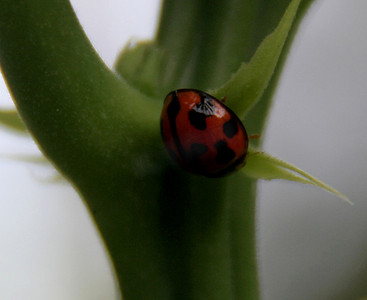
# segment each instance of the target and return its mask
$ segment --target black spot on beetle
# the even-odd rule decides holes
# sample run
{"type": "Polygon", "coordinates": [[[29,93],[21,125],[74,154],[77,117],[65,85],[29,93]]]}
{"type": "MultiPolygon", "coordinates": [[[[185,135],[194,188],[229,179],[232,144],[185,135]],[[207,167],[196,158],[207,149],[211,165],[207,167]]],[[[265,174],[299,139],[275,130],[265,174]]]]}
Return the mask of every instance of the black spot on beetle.
{"type": "Polygon", "coordinates": [[[233,162],[230,167],[228,171],[229,171],[229,172],[233,170],[233,171],[237,169],[239,167],[243,165],[247,155],[247,153],[244,153],[244,154],[233,162]]]}
{"type": "Polygon", "coordinates": [[[206,145],[198,143],[194,143],[190,146],[190,150],[186,153],[185,159],[185,163],[189,168],[189,169],[195,173],[199,174],[202,172],[202,168],[200,160],[200,156],[204,155],[208,150],[208,148],[206,145]]]}
{"type": "Polygon", "coordinates": [[[215,149],[216,147],[218,154],[217,152],[216,162],[219,164],[227,164],[235,158],[235,153],[232,149],[228,147],[227,143],[223,140],[221,140],[215,144],[215,149]]]}
{"type": "Polygon", "coordinates": [[[205,130],[206,128],[206,118],[211,116],[214,114],[215,110],[214,100],[209,98],[205,96],[202,96],[201,100],[189,113],[189,118],[190,124],[199,130],[205,130]]]}
{"type": "Polygon", "coordinates": [[[199,130],[205,130],[206,128],[206,115],[201,113],[199,113],[193,110],[192,109],[189,113],[189,118],[190,124],[199,130]]]}
{"type": "Polygon", "coordinates": [[[172,99],[167,108],[167,113],[170,120],[170,122],[174,121],[180,110],[180,104],[178,100],[177,95],[173,94],[172,97],[172,99]]]}
{"type": "Polygon", "coordinates": [[[207,177],[214,178],[221,177],[233,172],[239,168],[240,167],[244,165],[246,157],[246,153],[244,153],[241,157],[235,160],[234,162],[223,169],[213,174],[206,175],[207,177]]]}
{"type": "Polygon", "coordinates": [[[200,157],[200,156],[204,154],[208,151],[208,147],[206,145],[198,143],[193,143],[190,147],[190,152],[189,152],[192,159],[196,159],[200,157]]]}
{"type": "Polygon", "coordinates": [[[230,138],[234,137],[237,133],[238,131],[238,127],[236,119],[233,116],[231,119],[223,124],[223,131],[225,135],[229,138],[230,138]]]}
{"type": "Polygon", "coordinates": [[[178,136],[176,124],[176,118],[181,108],[178,99],[177,95],[174,91],[172,94],[172,99],[167,108],[167,113],[171,130],[171,133],[177,150],[181,157],[184,157],[185,153],[179,138],[178,136]]]}

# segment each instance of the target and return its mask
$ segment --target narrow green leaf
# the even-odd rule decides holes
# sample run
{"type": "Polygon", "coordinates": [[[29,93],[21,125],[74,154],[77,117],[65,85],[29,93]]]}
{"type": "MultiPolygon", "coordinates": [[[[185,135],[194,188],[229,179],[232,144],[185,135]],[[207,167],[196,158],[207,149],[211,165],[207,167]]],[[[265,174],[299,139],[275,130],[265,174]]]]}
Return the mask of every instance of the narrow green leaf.
{"type": "Polygon", "coordinates": [[[268,85],[276,66],[290,30],[301,0],[293,0],[289,5],[280,22],[274,31],[263,40],[249,63],[243,63],[236,73],[219,89],[211,92],[215,96],[219,99],[226,98],[228,104],[240,117],[244,117],[249,110],[260,98],[268,85]]]}
{"type": "Polygon", "coordinates": [[[27,130],[24,124],[20,118],[16,110],[0,110],[0,124],[8,128],[16,131],[21,133],[25,133],[28,131],[27,130]]]}
{"type": "Polygon", "coordinates": [[[134,44],[131,42],[127,45],[118,58],[115,67],[116,71],[131,85],[140,91],[150,96],[157,96],[158,92],[158,89],[161,85],[159,81],[160,76],[160,72],[162,68],[163,57],[163,53],[152,41],[144,41],[134,44]]]}
{"type": "Polygon", "coordinates": [[[249,176],[258,179],[272,180],[273,179],[282,179],[299,182],[306,184],[311,184],[321,188],[337,196],[352,205],[354,204],[344,195],[335,189],[316,178],[304,171],[284,161],[277,158],[273,157],[268,154],[264,152],[259,152],[254,150],[250,150],[246,166],[243,170],[244,173],[249,176]]]}

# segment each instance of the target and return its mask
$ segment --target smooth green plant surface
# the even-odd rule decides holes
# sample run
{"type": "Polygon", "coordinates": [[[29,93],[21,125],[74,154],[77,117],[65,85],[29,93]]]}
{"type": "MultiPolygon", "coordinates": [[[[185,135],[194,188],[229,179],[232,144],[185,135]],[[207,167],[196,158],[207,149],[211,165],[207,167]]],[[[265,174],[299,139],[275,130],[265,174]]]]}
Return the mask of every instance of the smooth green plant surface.
{"type": "MultiPolygon", "coordinates": [[[[172,165],[162,144],[159,131],[159,118],[164,96],[172,90],[179,88],[195,88],[208,91],[219,98],[226,96],[228,105],[242,118],[250,134],[261,134],[271,99],[286,51],[298,25],[311,0],[227,1],[167,0],[163,3],[161,19],[156,38],[152,41],[127,46],[116,63],[117,74],[106,67],[95,52],[81,28],[69,3],[65,0],[2,0],[0,4],[0,65],[22,120],[45,155],[74,186],[85,202],[103,237],[112,258],[122,291],[125,299],[257,299],[259,295],[256,263],[255,220],[256,179],[284,179],[317,185],[347,200],[343,195],[304,172],[257,149],[259,142],[252,143],[246,168],[226,178],[211,179],[189,175],[172,165]]],[[[25,131],[15,112],[1,111],[0,119],[3,124],[19,131],[25,131]]]]}

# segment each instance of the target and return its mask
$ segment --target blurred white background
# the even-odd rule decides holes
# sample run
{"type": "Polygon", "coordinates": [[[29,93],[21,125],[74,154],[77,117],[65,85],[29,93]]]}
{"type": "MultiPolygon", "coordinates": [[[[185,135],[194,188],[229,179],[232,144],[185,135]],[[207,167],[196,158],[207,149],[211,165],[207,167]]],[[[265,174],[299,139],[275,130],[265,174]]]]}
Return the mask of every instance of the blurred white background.
{"type": "MultiPolygon", "coordinates": [[[[367,106],[367,25],[366,20],[367,0],[318,0],[304,21],[288,58],[274,102],[265,138],[264,150],[302,168],[348,195],[355,205],[351,206],[334,196],[313,187],[280,181],[260,182],[258,205],[259,260],[263,300],[356,299],[367,294],[367,162],[366,118],[367,106]]],[[[32,299],[77,300],[117,299],[117,293],[107,256],[83,204],[74,190],[66,184],[47,182],[54,173],[51,169],[6,159],[8,153],[38,154],[37,148],[30,139],[0,128],[0,300],[32,299]]],[[[159,1],[73,0],[72,3],[91,41],[108,66],[112,66],[116,56],[130,37],[141,39],[152,37],[155,31],[159,9],[159,1]]],[[[0,107],[9,107],[13,105],[4,83],[0,81],[0,107]]]]}

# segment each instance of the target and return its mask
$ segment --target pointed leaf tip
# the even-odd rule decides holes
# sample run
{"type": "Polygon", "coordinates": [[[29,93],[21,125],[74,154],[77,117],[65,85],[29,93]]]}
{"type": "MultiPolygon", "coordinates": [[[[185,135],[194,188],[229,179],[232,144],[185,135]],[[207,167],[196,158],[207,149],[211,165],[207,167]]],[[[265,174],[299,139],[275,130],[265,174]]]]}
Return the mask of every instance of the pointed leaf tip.
{"type": "Polygon", "coordinates": [[[272,180],[273,179],[282,179],[299,182],[306,184],[311,184],[318,187],[323,189],[330,193],[334,194],[351,205],[355,204],[344,195],[332,187],[324,183],[320,180],[316,178],[304,171],[296,167],[289,163],[274,157],[264,152],[258,151],[251,149],[248,156],[247,163],[243,171],[248,176],[258,179],[272,180]]]}

